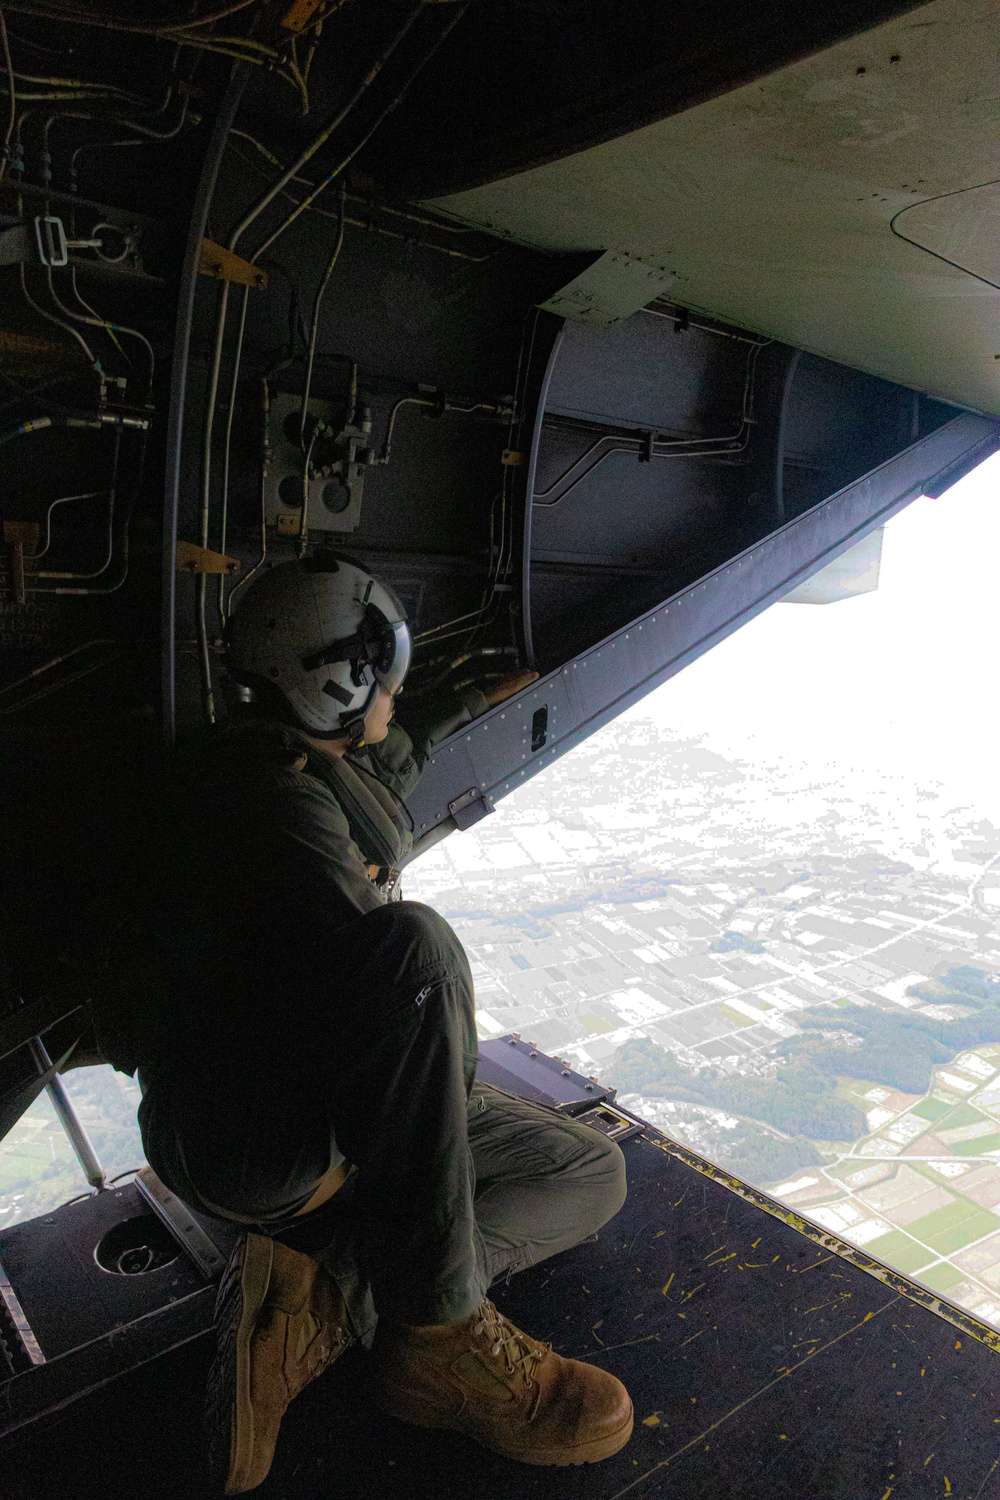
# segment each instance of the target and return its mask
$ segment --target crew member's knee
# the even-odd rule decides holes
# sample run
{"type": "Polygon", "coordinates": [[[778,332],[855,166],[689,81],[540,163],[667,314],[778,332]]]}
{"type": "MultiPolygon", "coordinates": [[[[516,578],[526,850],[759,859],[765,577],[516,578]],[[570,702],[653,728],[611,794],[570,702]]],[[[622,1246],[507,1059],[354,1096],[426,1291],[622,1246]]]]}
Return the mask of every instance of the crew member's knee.
{"type": "Polygon", "coordinates": [[[460,940],[445,919],[430,907],[415,901],[392,902],[366,914],[364,919],[366,941],[393,954],[400,965],[404,964],[416,970],[438,966],[464,975],[468,973],[467,959],[460,940]]]}
{"type": "Polygon", "coordinates": [[[587,1199],[593,1220],[588,1232],[599,1229],[618,1213],[624,1204],[627,1194],[626,1166],[624,1155],[617,1143],[588,1127],[587,1132],[592,1139],[584,1170],[588,1188],[587,1199]]]}

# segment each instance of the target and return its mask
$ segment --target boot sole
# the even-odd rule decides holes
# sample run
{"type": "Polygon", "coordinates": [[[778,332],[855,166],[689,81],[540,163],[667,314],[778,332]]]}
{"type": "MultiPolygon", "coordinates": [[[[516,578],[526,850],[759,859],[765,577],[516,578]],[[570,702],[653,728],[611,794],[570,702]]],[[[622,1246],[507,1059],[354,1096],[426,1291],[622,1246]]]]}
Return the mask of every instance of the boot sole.
{"type": "Polygon", "coordinates": [[[522,1447],[509,1448],[471,1430],[466,1424],[412,1398],[392,1399],[376,1389],[373,1393],[378,1405],[390,1416],[416,1426],[458,1432],[487,1449],[514,1461],[535,1466],[579,1466],[602,1461],[620,1451],[630,1439],[634,1424],[634,1409],[630,1407],[628,1418],[616,1431],[569,1448],[563,1447],[526,1449],[522,1447]]]}
{"type": "Polygon", "coordinates": [[[242,1244],[242,1253],[231,1261],[220,1286],[216,1315],[218,1347],[208,1381],[206,1415],[210,1466],[217,1484],[228,1494],[244,1493],[251,1470],[255,1437],[253,1411],[250,1395],[250,1345],[254,1327],[264,1302],[271,1275],[273,1248],[270,1238],[250,1233],[242,1244]]]}

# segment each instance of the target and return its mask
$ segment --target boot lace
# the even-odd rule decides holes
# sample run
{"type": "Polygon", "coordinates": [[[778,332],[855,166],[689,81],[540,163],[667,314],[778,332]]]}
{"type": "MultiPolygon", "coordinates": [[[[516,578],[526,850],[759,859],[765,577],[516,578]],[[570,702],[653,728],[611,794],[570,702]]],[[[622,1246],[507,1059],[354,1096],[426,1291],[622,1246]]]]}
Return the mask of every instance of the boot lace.
{"type": "Polygon", "coordinates": [[[485,1301],[480,1308],[474,1328],[475,1334],[487,1334],[491,1340],[491,1354],[496,1357],[503,1354],[507,1376],[513,1376],[519,1372],[526,1387],[532,1384],[535,1370],[541,1361],[551,1350],[551,1344],[537,1342],[516,1327],[489,1301],[485,1301]]]}

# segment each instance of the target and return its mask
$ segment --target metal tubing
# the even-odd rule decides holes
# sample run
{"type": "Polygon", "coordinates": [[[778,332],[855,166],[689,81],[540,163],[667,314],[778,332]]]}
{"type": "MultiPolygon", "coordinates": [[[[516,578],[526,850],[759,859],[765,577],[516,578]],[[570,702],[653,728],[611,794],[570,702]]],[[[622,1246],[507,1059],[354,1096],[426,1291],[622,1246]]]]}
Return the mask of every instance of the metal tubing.
{"type": "Polygon", "coordinates": [[[169,749],[174,742],[176,731],[176,550],[180,510],[185,406],[200,245],[206,229],[207,217],[228,135],[248,78],[248,69],[236,63],[213,130],[191,216],[179,296],[173,355],[171,396],[167,430],[162,581],[162,714],[164,746],[169,749]]]}
{"type": "MultiPolygon", "coordinates": [[[[99,1192],[107,1187],[106,1175],[87,1133],[74,1108],[58,1076],[53,1073],[45,1088],[88,1183],[99,1192]]],[[[52,1071],[52,1061],[40,1036],[36,1036],[28,1045],[40,1075],[52,1071]]]]}

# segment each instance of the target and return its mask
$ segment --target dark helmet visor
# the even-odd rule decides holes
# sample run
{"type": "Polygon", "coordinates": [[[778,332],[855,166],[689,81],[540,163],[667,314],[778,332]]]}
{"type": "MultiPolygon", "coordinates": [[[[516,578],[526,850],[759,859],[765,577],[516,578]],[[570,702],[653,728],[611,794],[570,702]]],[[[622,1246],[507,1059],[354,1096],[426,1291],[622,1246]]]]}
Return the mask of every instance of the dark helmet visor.
{"type": "Polygon", "coordinates": [[[379,662],[374,669],[374,675],[379,684],[390,694],[395,695],[401,687],[410,666],[412,647],[410,632],[405,621],[401,620],[387,627],[384,650],[379,662]]]}

